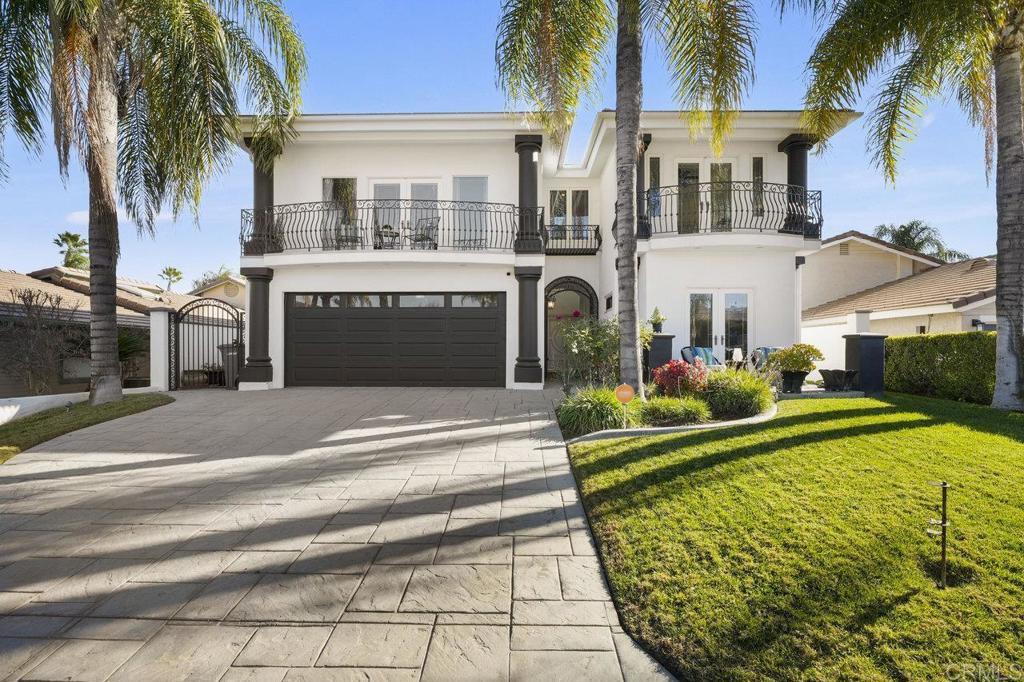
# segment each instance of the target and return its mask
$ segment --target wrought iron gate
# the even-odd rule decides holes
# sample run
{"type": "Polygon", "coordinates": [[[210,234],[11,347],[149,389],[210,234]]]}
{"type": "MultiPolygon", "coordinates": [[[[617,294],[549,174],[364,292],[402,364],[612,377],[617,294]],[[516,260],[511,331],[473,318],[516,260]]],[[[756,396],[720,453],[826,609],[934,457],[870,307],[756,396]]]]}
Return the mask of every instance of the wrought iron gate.
{"type": "Polygon", "coordinates": [[[190,302],[177,311],[169,328],[169,386],[171,390],[199,388],[237,388],[239,370],[244,362],[244,324],[241,311],[227,303],[213,298],[203,298],[190,302]]]}

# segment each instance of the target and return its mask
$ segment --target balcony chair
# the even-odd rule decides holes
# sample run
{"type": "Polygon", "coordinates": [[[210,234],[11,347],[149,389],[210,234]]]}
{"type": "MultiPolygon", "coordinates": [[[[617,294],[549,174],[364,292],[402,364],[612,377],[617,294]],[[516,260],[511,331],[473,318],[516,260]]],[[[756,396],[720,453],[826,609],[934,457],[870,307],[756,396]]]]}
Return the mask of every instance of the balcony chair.
{"type": "Polygon", "coordinates": [[[345,224],[337,224],[335,228],[335,249],[344,250],[354,250],[364,248],[361,232],[360,220],[352,220],[345,224]]]}
{"type": "Polygon", "coordinates": [[[396,249],[401,247],[400,241],[401,233],[393,228],[389,225],[373,227],[373,248],[378,250],[385,249],[396,249]]]}
{"type": "Polygon", "coordinates": [[[420,218],[417,220],[413,230],[408,238],[411,249],[418,250],[438,250],[438,234],[439,230],[440,216],[432,216],[430,217],[420,218]]]}

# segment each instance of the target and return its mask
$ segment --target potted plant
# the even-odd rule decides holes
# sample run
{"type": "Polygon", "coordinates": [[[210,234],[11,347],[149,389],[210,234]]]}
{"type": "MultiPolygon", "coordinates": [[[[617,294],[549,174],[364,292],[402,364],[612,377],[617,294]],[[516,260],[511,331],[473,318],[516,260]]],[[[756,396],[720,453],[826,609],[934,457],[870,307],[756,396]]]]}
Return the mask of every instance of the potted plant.
{"type": "Polygon", "coordinates": [[[798,343],[774,352],[769,359],[769,364],[780,371],[782,375],[782,393],[801,393],[804,381],[809,373],[815,369],[814,362],[823,360],[824,356],[818,348],[809,344],[798,343]]]}
{"type": "Polygon", "coordinates": [[[663,324],[667,319],[660,311],[657,306],[655,307],[650,317],[649,322],[651,323],[654,333],[661,333],[663,324]]]}

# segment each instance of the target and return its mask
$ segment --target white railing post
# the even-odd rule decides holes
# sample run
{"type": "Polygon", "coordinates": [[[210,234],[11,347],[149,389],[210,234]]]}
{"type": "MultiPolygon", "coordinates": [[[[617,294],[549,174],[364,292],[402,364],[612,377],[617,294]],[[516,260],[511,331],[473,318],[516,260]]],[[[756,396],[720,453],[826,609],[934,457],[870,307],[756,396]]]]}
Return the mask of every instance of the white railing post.
{"type": "Polygon", "coordinates": [[[169,326],[171,322],[171,316],[176,311],[172,308],[155,308],[150,310],[150,385],[153,390],[164,391],[169,390],[170,349],[169,344],[169,326]]]}

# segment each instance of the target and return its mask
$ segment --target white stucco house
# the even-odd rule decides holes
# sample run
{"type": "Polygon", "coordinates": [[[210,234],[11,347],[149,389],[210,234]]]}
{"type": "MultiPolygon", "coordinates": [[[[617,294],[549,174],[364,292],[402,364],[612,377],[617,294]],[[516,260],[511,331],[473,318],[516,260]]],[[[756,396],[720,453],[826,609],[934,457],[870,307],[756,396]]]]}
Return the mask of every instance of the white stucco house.
{"type": "MultiPolygon", "coordinates": [[[[268,170],[254,168],[254,203],[242,211],[240,272],[247,282],[247,355],[241,389],[318,385],[401,385],[541,387],[556,350],[548,322],[573,312],[614,318],[618,310],[614,227],[615,171],[614,111],[597,115],[581,162],[574,164],[528,115],[503,113],[304,115],[295,122],[296,134],[268,170]]],[[[801,272],[805,257],[821,248],[821,196],[808,181],[807,156],[817,141],[801,131],[799,111],[746,111],[739,114],[723,155],[713,156],[706,137],[691,138],[687,122],[676,112],[649,111],[641,116],[643,147],[638,159],[638,282],[640,315],[661,309],[675,358],[684,346],[712,347],[717,357],[796,342],[800,338],[801,272]]]]}

